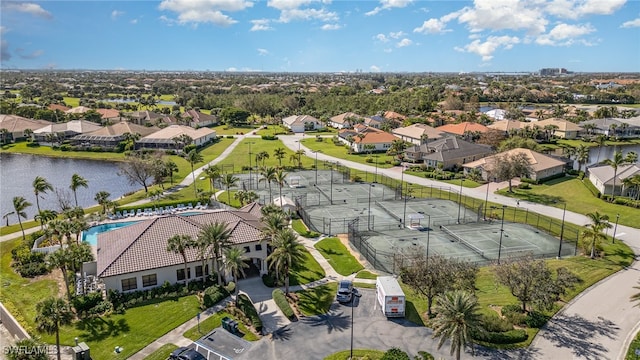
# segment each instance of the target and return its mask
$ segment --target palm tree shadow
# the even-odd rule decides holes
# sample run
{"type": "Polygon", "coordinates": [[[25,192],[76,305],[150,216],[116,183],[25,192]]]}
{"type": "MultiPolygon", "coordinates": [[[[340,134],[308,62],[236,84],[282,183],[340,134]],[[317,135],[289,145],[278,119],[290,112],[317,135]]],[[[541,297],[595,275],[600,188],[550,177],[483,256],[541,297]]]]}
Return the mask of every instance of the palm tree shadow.
{"type": "Polygon", "coordinates": [[[551,331],[546,331],[542,336],[549,340],[557,346],[570,349],[575,357],[595,360],[607,357],[607,349],[595,339],[598,336],[603,336],[613,340],[618,332],[619,328],[616,324],[609,320],[599,317],[597,321],[590,321],[578,315],[563,315],[550,319],[548,326],[552,327],[551,331]]]}
{"type": "Polygon", "coordinates": [[[272,340],[276,340],[285,341],[290,339],[292,334],[291,330],[288,325],[281,327],[271,333],[271,338],[272,340]]]}
{"type": "Polygon", "coordinates": [[[104,320],[101,316],[96,318],[86,319],[80,321],[76,324],[76,328],[84,331],[82,338],[87,341],[100,341],[110,337],[115,337],[125,333],[129,333],[130,328],[125,319],[122,318],[116,321],[108,318],[104,320]]]}
{"type": "Polygon", "coordinates": [[[350,328],[351,322],[351,316],[346,315],[342,312],[330,311],[328,313],[311,317],[305,317],[302,321],[308,324],[313,327],[326,327],[327,333],[331,333],[335,331],[343,331],[350,328]]]}

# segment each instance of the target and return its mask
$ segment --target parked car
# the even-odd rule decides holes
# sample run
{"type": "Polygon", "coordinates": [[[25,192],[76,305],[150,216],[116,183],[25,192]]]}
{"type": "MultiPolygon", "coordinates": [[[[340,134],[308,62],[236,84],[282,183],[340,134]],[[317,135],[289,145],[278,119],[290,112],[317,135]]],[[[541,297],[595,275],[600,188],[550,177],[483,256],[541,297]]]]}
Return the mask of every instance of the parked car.
{"type": "Polygon", "coordinates": [[[207,360],[204,356],[196,351],[196,350],[185,347],[180,347],[172,352],[170,355],[169,360],[207,360]]]}
{"type": "Polygon", "coordinates": [[[351,280],[340,280],[339,285],[336,297],[337,301],[341,303],[346,303],[351,301],[353,293],[353,285],[351,280]]]}

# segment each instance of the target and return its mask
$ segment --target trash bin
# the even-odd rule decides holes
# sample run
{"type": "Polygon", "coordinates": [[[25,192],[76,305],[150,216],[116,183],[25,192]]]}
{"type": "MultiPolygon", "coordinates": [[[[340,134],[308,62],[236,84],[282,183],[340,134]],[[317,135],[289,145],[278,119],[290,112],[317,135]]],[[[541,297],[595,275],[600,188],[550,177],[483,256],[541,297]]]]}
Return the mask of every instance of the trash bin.
{"type": "Polygon", "coordinates": [[[238,322],[236,321],[231,320],[229,323],[229,327],[228,331],[230,331],[232,333],[237,333],[238,331],[238,322]]]}
{"type": "Polygon", "coordinates": [[[229,322],[230,324],[231,319],[228,317],[223,317],[222,320],[222,326],[224,330],[230,331],[229,322]]]}

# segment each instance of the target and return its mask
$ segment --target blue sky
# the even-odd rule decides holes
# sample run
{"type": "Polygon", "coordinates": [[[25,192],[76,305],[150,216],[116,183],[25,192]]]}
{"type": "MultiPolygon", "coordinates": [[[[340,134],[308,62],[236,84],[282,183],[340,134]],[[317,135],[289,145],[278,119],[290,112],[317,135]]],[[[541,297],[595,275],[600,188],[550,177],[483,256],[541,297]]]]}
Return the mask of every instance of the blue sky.
{"type": "Polygon", "coordinates": [[[532,71],[545,67],[561,67],[580,72],[614,71],[625,72],[640,72],[640,0],[525,0],[428,1],[408,0],[353,1],[325,0],[180,0],[146,1],[4,1],[0,3],[1,64],[3,69],[86,69],[332,72],[342,71],[389,72],[532,71]]]}

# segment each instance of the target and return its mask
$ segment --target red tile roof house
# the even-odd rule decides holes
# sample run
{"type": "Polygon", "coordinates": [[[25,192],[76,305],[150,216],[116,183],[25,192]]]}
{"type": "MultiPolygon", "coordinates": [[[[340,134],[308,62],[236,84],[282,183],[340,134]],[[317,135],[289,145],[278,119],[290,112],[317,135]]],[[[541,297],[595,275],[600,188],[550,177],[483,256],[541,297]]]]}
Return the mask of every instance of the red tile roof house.
{"type": "Polygon", "coordinates": [[[182,119],[190,119],[188,125],[194,128],[205,127],[216,125],[219,123],[218,116],[206,114],[192,109],[188,110],[181,114],[182,119]]]}
{"type": "MultiPolygon", "coordinates": [[[[90,269],[95,265],[95,274],[104,283],[105,288],[125,292],[148,289],[159,286],[166,282],[173,284],[185,281],[184,263],[181,255],[167,251],[168,239],[175,235],[188,235],[195,239],[205,225],[223,221],[231,232],[230,240],[234,247],[244,250],[244,256],[248,258],[247,262],[253,270],[265,275],[268,270],[266,259],[267,255],[267,243],[263,241],[260,206],[250,204],[238,210],[225,210],[192,215],[168,215],[141,221],[135,224],[98,234],[96,263],[86,263],[84,269],[90,269]]],[[[188,249],[186,253],[187,259],[187,279],[192,281],[212,273],[212,260],[205,261],[204,270],[197,249],[188,249]]]]}
{"type": "Polygon", "coordinates": [[[452,134],[462,136],[469,132],[471,133],[475,132],[484,133],[488,132],[489,129],[485,126],[481,124],[468,122],[462,122],[455,124],[448,124],[435,128],[438,130],[452,134]]]}
{"type": "Polygon", "coordinates": [[[387,151],[391,146],[394,140],[399,140],[401,139],[387,132],[366,126],[361,124],[356,124],[353,129],[343,129],[339,131],[338,140],[350,146],[355,153],[362,153],[370,151],[364,147],[367,145],[373,145],[374,147],[373,152],[387,151]]]}

